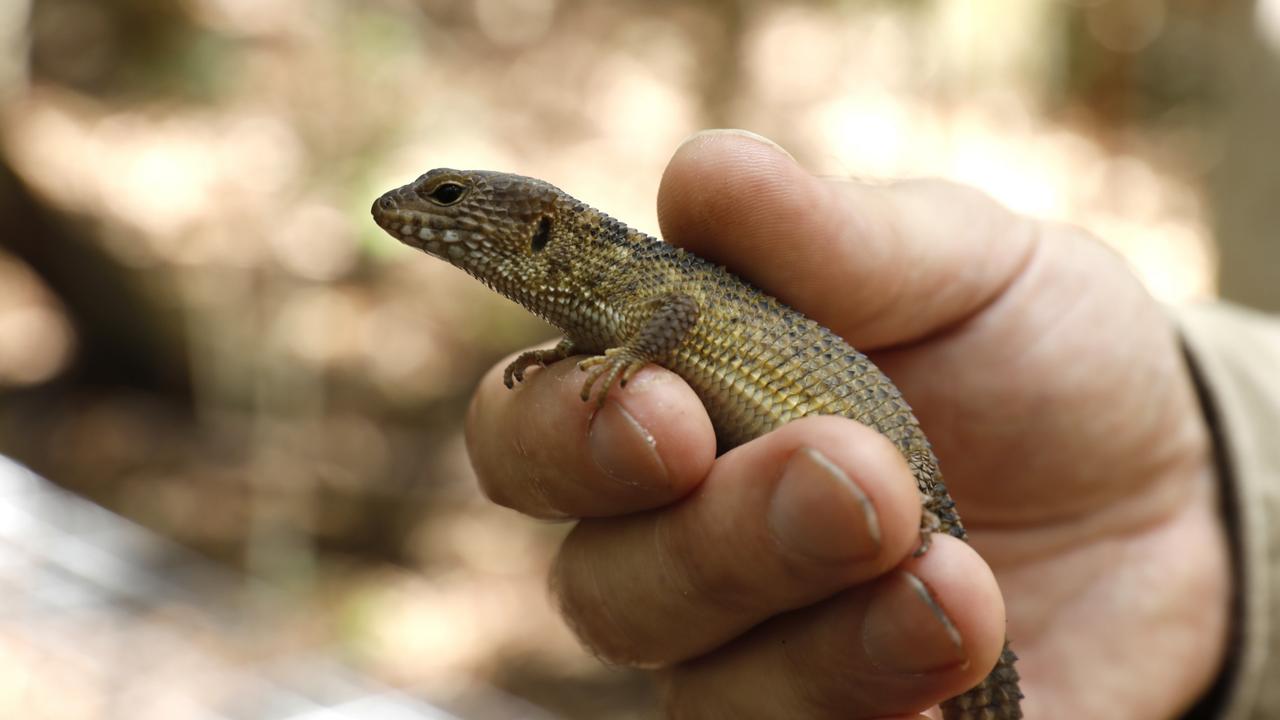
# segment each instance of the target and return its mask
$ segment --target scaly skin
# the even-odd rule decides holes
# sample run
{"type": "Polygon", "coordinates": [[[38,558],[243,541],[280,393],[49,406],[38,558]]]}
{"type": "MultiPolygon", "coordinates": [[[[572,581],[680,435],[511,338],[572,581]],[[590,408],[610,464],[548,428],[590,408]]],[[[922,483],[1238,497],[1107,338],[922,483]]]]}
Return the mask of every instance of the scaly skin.
{"type": "MultiPolygon", "coordinates": [[[[921,553],[928,546],[928,533],[936,529],[964,540],[966,534],[941,477],[936,459],[918,421],[896,387],[871,361],[829,330],[714,264],[632,229],[540,180],[502,173],[437,169],[379,198],[371,208],[377,225],[402,241],[453,264],[562,330],[566,338],[553,349],[523,353],[506,369],[506,385],[522,379],[524,370],[579,354],[591,356],[579,365],[589,372],[582,399],[589,400],[594,388],[600,403],[615,382],[623,385],[644,364],[654,362],[680,375],[697,393],[712,420],[721,453],[795,419],[812,414],[842,415],[871,426],[894,442],[907,460],[921,492],[925,509],[921,553]]],[[[1022,717],[1015,655],[1006,646],[996,666],[980,685],[942,704],[945,720],[1012,720],[1022,717]]]]}

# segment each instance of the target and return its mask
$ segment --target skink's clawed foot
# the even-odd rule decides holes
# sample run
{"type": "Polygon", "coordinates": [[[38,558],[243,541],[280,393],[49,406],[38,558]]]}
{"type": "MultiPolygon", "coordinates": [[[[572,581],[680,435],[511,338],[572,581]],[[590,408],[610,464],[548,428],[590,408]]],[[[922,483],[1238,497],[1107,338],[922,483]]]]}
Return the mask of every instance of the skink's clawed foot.
{"type": "Polygon", "coordinates": [[[517,367],[518,360],[507,365],[504,370],[503,379],[504,385],[509,389],[513,389],[515,383],[523,381],[524,372],[524,367],[517,367]]]}
{"type": "Polygon", "coordinates": [[[926,553],[931,545],[931,535],[941,529],[941,520],[937,515],[928,509],[924,509],[922,513],[920,532],[921,544],[913,553],[913,557],[919,557],[926,553]]]}
{"type": "Polygon", "coordinates": [[[545,367],[567,357],[571,354],[571,348],[563,343],[553,348],[525,351],[518,356],[505,368],[503,378],[505,386],[509,389],[513,388],[515,383],[523,382],[525,370],[533,366],[545,367]]]}
{"type": "Polygon", "coordinates": [[[626,347],[609,348],[603,356],[594,356],[579,362],[578,369],[588,373],[580,395],[584,402],[590,401],[594,385],[603,378],[597,397],[597,406],[602,407],[612,385],[621,378],[619,384],[625,388],[626,383],[648,362],[626,347]]]}

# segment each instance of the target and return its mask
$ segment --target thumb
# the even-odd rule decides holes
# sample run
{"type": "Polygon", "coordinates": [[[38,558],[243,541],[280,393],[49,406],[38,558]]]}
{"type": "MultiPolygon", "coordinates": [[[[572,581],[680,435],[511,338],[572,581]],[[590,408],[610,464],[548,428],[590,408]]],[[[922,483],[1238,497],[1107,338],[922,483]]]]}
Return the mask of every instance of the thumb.
{"type": "Polygon", "coordinates": [[[918,180],[876,185],[814,177],[771,141],[741,130],[710,130],[692,136],[677,149],[664,174],[658,196],[658,216],[666,240],[723,265],[835,331],[864,351],[907,343],[962,322],[992,302],[1015,279],[1033,253],[1036,223],[1010,212],[979,191],[937,180],[918,180]]]}

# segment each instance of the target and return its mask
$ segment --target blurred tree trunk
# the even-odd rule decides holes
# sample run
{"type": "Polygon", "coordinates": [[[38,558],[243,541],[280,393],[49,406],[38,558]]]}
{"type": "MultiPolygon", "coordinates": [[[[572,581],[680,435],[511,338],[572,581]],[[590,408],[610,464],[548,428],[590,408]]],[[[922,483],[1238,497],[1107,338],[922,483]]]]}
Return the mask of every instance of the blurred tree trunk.
{"type": "Polygon", "coordinates": [[[148,290],[154,290],[151,275],[122,265],[89,236],[77,231],[72,221],[58,216],[36,198],[0,156],[0,247],[28,264],[65,306],[77,333],[78,351],[73,373],[74,383],[103,386],[123,385],[169,395],[184,402],[189,401],[190,383],[185,338],[178,303],[148,290]]]}
{"type": "Polygon", "coordinates": [[[1223,297],[1270,311],[1280,311],[1280,34],[1268,40],[1260,28],[1254,0],[1246,0],[1224,4],[1216,29],[1216,57],[1220,75],[1224,148],[1223,157],[1210,175],[1209,190],[1221,259],[1220,280],[1223,297]]]}

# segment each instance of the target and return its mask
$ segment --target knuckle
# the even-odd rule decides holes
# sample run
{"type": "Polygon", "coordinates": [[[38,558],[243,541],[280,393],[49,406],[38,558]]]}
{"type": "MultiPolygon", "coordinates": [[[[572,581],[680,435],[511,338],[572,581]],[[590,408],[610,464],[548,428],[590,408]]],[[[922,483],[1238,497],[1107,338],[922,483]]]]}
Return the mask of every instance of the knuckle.
{"type": "Polygon", "coordinates": [[[569,628],[585,648],[599,659],[612,664],[623,665],[653,664],[652,660],[638,652],[642,645],[630,629],[631,625],[620,613],[618,605],[609,601],[608,591],[602,584],[595,571],[596,566],[587,551],[580,551],[570,539],[565,541],[555,561],[549,579],[549,589],[561,615],[569,628]]]}
{"type": "Polygon", "coordinates": [[[715,706],[729,704],[712,692],[708,692],[698,670],[691,671],[684,667],[678,667],[659,675],[657,682],[663,717],[669,720],[691,720],[715,717],[730,717],[731,710],[726,710],[712,716],[715,706]]]}
{"type": "Polygon", "coordinates": [[[809,617],[798,640],[781,646],[780,664],[788,669],[785,680],[790,685],[788,694],[804,709],[806,718],[847,717],[851,711],[883,709],[884,701],[902,689],[893,687],[888,678],[869,676],[861,643],[848,641],[859,636],[864,605],[857,595],[846,593],[831,600],[823,611],[809,617]]]}
{"type": "Polygon", "coordinates": [[[558,520],[569,518],[570,514],[558,508],[555,494],[543,475],[532,471],[509,470],[504,472],[490,473],[477,473],[481,490],[485,497],[497,505],[511,509],[525,515],[541,519],[558,520]]]}
{"type": "Polygon", "coordinates": [[[756,567],[749,568],[742,562],[720,551],[719,544],[681,535],[688,530],[688,525],[661,522],[658,527],[658,557],[663,564],[664,574],[669,577],[677,593],[709,606],[723,615],[738,616],[749,614],[760,606],[761,589],[756,567]]]}
{"type": "Polygon", "coordinates": [[[510,482],[505,478],[504,473],[494,471],[484,463],[477,463],[473,465],[476,474],[477,482],[482,494],[491,502],[500,506],[520,511],[520,503],[512,495],[510,482]]]}
{"type": "Polygon", "coordinates": [[[866,704],[861,692],[862,684],[850,680],[851,672],[846,658],[827,658],[827,662],[816,662],[813,656],[787,658],[785,680],[791,687],[789,694],[798,706],[804,708],[804,717],[829,718],[847,717],[851,711],[866,704]]]}
{"type": "Polygon", "coordinates": [[[483,390],[473,398],[465,425],[465,443],[470,463],[482,494],[493,503],[534,517],[559,519],[569,516],[558,506],[554,482],[549,479],[550,464],[535,452],[534,444],[519,423],[512,423],[513,417],[496,418],[483,390]]]}

